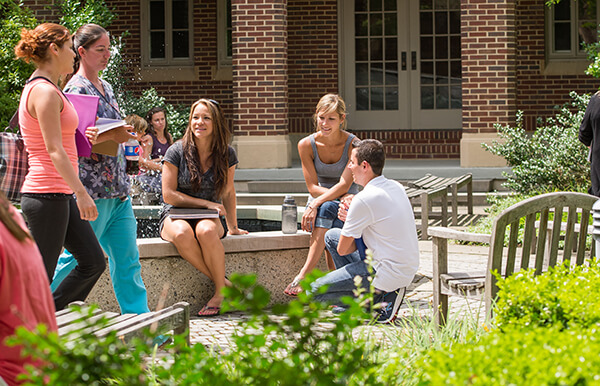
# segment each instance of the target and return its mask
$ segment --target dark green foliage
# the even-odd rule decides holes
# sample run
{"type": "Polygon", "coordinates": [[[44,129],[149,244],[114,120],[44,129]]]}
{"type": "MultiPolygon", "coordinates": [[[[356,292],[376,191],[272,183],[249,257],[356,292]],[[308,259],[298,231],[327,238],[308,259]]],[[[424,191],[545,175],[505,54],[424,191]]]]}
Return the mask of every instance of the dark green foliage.
{"type": "MultiPolygon", "coordinates": [[[[14,48],[20,39],[20,33],[22,28],[32,29],[39,24],[29,8],[25,7],[20,0],[0,0],[0,50],[0,129],[6,127],[10,119],[17,108],[23,86],[35,68],[33,64],[28,64],[21,60],[15,60],[14,48]]],[[[60,22],[73,32],[81,25],[92,22],[105,26],[109,24],[115,16],[106,6],[103,0],[66,0],[58,4],[58,8],[62,15],[60,22]]]]}
{"type": "MultiPolygon", "coordinates": [[[[209,353],[200,345],[196,345],[177,358],[173,366],[157,368],[155,374],[162,384],[177,385],[208,384],[305,385],[364,384],[374,385],[383,384],[377,377],[377,365],[365,340],[352,338],[353,328],[364,323],[365,318],[369,317],[364,311],[364,307],[354,300],[346,299],[351,309],[335,318],[326,317],[327,305],[311,301],[311,296],[304,293],[290,303],[274,306],[270,315],[262,311],[269,300],[269,294],[261,287],[256,285],[256,277],[232,275],[231,279],[236,287],[226,289],[226,296],[231,299],[230,307],[243,310],[253,315],[244,327],[244,333],[233,337],[230,351],[219,355],[209,353]]],[[[308,288],[305,282],[303,287],[308,288]]]]}
{"type": "MultiPolygon", "coordinates": [[[[153,361],[142,358],[152,354],[152,346],[142,341],[129,342],[126,346],[114,336],[99,339],[92,335],[86,335],[69,342],[53,333],[48,335],[41,329],[35,332],[19,331],[18,338],[12,341],[25,345],[28,353],[45,361],[47,365],[34,371],[30,378],[35,384],[40,384],[43,376],[48,376],[49,384],[89,385],[106,384],[198,385],[250,384],[263,385],[316,385],[355,384],[384,385],[377,370],[382,363],[374,358],[386,361],[386,355],[376,355],[380,347],[367,344],[366,339],[353,337],[353,329],[369,320],[371,314],[365,313],[365,304],[371,296],[363,296],[360,303],[350,298],[344,300],[351,308],[337,318],[331,318],[326,304],[313,302],[311,296],[304,293],[290,303],[275,306],[269,314],[263,311],[271,296],[264,288],[256,284],[256,276],[231,275],[232,287],[226,289],[226,297],[231,300],[223,308],[245,310],[251,317],[231,339],[231,348],[226,353],[207,349],[201,343],[190,347],[183,345],[183,337],[177,337],[167,356],[153,361]]],[[[305,289],[309,286],[308,281],[302,284],[305,289]]]]}
{"type": "Polygon", "coordinates": [[[0,0],[0,29],[2,32],[0,35],[0,129],[4,129],[7,126],[10,119],[18,107],[20,94],[26,80],[35,68],[32,64],[28,64],[21,60],[17,60],[14,52],[14,48],[20,39],[21,28],[25,28],[30,29],[36,26],[37,22],[32,13],[29,9],[23,6],[22,2],[15,0],[0,0]]]}
{"type": "Polygon", "coordinates": [[[560,328],[545,328],[537,327],[528,329],[510,328],[503,332],[495,331],[481,338],[479,342],[460,343],[442,350],[431,351],[416,364],[419,381],[415,384],[426,385],[595,385],[600,382],[599,370],[600,366],[600,335],[596,329],[582,330],[578,329],[561,331],[560,328]]]}
{"type": "Polygon", "coordinates": [[[532,270],[522,271],[514,275],[498,281],[499,292],[496,307],[495,324],[502,329],[512,326],[525,327],[533,327],[556,326],[560,328],[582,327],[586,328],[599,325],[600,321],[600,299],[593,295],[600,293],[600,266],[594,262],[589,267],[583,266],[577,266],[571,269],[567,266],[562,265],[552,268],[546,274],[535,276],[532,270]]]}
{"type": "Polygon", "coordinates": [[[570,269],[566,266],[559,266],[537,276],[533,276],[533,270],[523,271],[507,278],[498,280],[499,291],[493,323],[498,327],[478,339],[456,344],[446,344],[442,347],[426,351],[415,365],[419,381],[415,384],[432,385],[463,385],[467,384],[498,385],[583,385],[600,383],[598,368],[600,364],[600,335],[598,330],[600,326],[600,302],[595,296],[600,290],[600,266],[594,262],[587,266],[578,266],[570,269]]]}
{"type": "Polygon", "coordinates": [[[99,25],[107,29],[116,16],[114,9],[109,9],[103,0],[64,0],[58,3],[58,8],[61,15],[59,23],[67,28],[71,33],[75,33],[78,28],[85,24],[92,23],[99,25]]]}
{"type": "MultiPolygon", "coordinates": [[[[59,337],[55,332],[49,333],[44,325],[40,325],[35,331],[31,332],[22,327],[17,330],[16,338],[10,338],[9,342],[23,344],[23,352],[43,361],[46,365],[40,368],[29,366],[30,373],[25,377],[30,384],[39,385],[45,384],[54,385],[100,385],[111,384],[134,385],[147,385],[147,377],[143,369],[143,357],[152,354],[152,346],[139,339],[127,344],[117,338],[114,332],[101,339],[97,338],[93,335],[85,335],[81,337],[77,337],[78,332],[59,337]]],[[[106,326],[106,319],[96,320],[92,325],[106,326]]],[[[90,317],[93,313],[93,309],[89,309],[90,317]]]]}
{"type": "Polygon", "coordinates": [[[523,116],[521,110],[517,114],[516,127],[504,126],[497,125],[496,128],[502,141],[493,141],[492,145],[483,144],[484,148],[494,154],[505,158],[508,164],[512,169],[512,174],[507,174],[507,181],[506,186],[517,193],[529,195],[554,191],[576,191],[585,192],[590,184],[590,168],[587,160],[588,148],[578,141],[578,130],[590,97],[571,92],[572,102],[561,107],[554,118],[549,118],[544,125],[540,126],[532,133],[527,133],[523,127],[523,116]]]}

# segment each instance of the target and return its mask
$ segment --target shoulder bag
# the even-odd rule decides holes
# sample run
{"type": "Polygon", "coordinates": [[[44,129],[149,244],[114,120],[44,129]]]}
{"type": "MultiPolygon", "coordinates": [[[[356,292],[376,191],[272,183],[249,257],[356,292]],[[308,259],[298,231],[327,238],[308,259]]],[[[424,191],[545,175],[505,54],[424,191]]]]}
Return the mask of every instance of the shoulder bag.
{"type": "Polygon", "coordinates": [[[0,132],[0,188],[11,202],[20,202],[20,191],[25,179],[28,169],[28,156],[22,136],[21,137],[20,129],[15,133],[11,131],[18,127],[18,110],[13,116],[4,132],[0,132]]]}

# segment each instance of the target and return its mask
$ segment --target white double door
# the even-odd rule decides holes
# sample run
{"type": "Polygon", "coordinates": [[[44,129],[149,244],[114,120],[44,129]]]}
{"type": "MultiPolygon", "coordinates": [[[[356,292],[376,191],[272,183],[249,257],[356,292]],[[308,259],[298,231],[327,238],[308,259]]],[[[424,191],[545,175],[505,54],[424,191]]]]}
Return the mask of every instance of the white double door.
{"type": "Polygon", "coordinates": [[[342,43],[341,60],[341,88],[349,109],[348,123],[351,129],[455,129],[461,127],[461,112],[462,106],[461,83],[460,4],[460,0],[340,0],[341,25],[339,30],[342,43]]]}

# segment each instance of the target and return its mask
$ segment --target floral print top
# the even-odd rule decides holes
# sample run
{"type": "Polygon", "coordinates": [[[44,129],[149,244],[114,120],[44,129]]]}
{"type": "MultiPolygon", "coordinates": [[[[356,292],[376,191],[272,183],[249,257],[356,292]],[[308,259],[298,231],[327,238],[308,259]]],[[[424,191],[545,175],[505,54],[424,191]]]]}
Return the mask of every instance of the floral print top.
{"type": "MultiPolygon", "coordinates": [[[[120,146],[116,157],[94,153],[89,157],[79,157],[79,176],[88,193],[94,199],[124,198],[130,193],[130,179],[126,172],[126,161],[123,146],[120,146]]],[[[94,95],[99,97],[99,104],[97,114],[100,118],[122,119],[120,111],[111,86],[105,81],[101,79],[106,95],[102,94],[88,79],[76,73],[69,81],[65,87],[64,92],[76,94],[94,95]]]]}

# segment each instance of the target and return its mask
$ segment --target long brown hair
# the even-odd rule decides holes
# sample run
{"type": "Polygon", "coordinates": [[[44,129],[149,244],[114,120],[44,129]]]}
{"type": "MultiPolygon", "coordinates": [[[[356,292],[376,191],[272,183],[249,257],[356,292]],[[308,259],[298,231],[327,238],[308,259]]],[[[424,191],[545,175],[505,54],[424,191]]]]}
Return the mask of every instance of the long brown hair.
{"type": "Polygon", "coordinates": [[[0,191],[0,222],[2,222],[8,230],[17,240],[21,242],[27,239],[31,239],[31,235],[24,229],[23,229],[10,213],[10,209],[11,205],[2,191],[0,191]]]}
{"type": "Polygon", "coordinates": [[[191,182],[194,189],[198,191],[201,187],[202,166],[194,139],[195,138],[191,124],[193,114],[196,107],[200,104],[204,105],[209,109],[213,124],[213,140],[211,146],[211,157],[213,162],[213,166],[215,182],[215,189],[218,197],[220,198],[225,186],[226,186],[229,166],[229,151],[228,146],[230,141],[231,135],[220,106],[215,100],[202,98],[196,101],[191,107],[187,129],[182,139],[184,154],[191,177],[191,182]]]}
{"type": "Polygon", "coordinates": [[[170,146],[173,142],[172,137],[168,130],[167,113],[165,109],[161,107],[153,107],[148,111],[146,116],[146,120],[148,124],[147,132],[155,136],[156,138],[156,131],[152,124],[152,118],[154,114],[162,112],[165,118],[165,122],[164,135],[167,140],[167,142],[170,146]]]}

